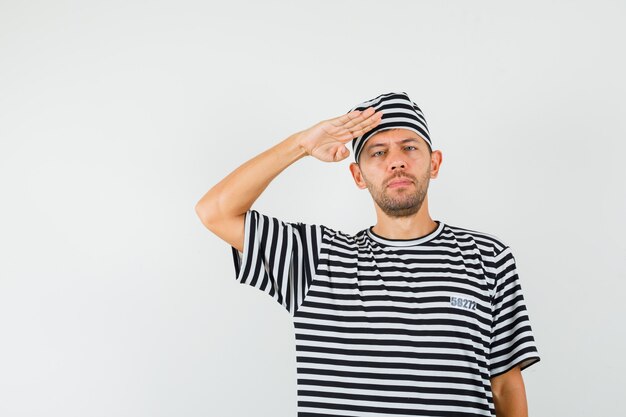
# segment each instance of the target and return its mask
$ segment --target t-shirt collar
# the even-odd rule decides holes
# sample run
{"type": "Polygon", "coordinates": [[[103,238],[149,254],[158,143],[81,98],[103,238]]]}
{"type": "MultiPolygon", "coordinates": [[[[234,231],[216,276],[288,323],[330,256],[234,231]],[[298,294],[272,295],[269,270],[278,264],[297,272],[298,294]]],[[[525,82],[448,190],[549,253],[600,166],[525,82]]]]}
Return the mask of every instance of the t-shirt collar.
{"type": "Polygon", "coordinates": [[[438,220],[434,220],[438,225],[436,229],[432,232],[424,236],[416,238],[410,239],[393,239],[385,238],[379,235],[372,231],[373,225],[366,229],[367,235],[373,240],[383,245],[394,246],[413,246],[421,244],[427,242],[431,240],[440,234],[444,227],[444,223],[438,220]]]}

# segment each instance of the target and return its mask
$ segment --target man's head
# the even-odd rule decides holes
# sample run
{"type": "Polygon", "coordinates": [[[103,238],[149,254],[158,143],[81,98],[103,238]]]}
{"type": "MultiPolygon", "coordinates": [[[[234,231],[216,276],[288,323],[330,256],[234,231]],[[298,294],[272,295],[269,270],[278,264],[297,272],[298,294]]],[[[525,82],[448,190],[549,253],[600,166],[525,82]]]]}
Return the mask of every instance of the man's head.
{"type": "Polygon", "coordinates": [[[442,158],[441,151],[432,151],[432,144],[425,118],[421,110],[408,96],[405,92],[390,92],[358,104],[349,111],[364,110],[371,106],[382,113],[382,118],[377,126],[352,141],[355,163],[350,164],[350,169],[357,186],[362,189],[367,188],[378,206],[388,217],[408,217],[418,212],[426,200],[430,178],[436,178],[442,158]],[[392,184],[404,178],[406,184],[392,184]]]}

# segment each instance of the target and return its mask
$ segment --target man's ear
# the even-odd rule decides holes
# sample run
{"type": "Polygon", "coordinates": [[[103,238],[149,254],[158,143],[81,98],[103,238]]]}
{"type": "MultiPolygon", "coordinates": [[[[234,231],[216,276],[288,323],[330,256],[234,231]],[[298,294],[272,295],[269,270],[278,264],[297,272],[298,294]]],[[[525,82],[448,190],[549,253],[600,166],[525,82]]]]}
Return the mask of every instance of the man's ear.
{"type": "Polygon", "coordinates": [[[352,176],[358,188],[363,189],[367,188],[367,186],[364,180],[361,172],[360,165],[355,162],[352,162],[349,166],[350,171],[352,176]]]}
{"type": "Polygon", "coordinates": [[[442,161],[442,152],[439,150],[434,150],[431,154],[431,177],[432,179],[437,178],[438,174],[442,161]]]}

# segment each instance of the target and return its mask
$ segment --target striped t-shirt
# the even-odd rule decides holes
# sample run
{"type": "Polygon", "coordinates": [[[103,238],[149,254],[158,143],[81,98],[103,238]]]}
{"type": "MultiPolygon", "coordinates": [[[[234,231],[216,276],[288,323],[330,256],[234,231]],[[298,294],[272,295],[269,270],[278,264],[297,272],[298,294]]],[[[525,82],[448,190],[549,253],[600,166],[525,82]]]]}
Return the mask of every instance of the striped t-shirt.
{"type": "Polygon", "coordinates": [[[437,222],[437,229],[423,237],[412,239],[388,239],[374,233],[371,227],[352,235],[321,225],[285,222],[252,209],[245,214],[244,253],[231,246],[237,281],[263,290],[287,310],[294,323],[296,346],[298,417],[340,416],[344,417],[419,416],[496,416],[489,379],[520,365],[522,370],[540,360],[513,255],[509,246],[493,235],[437,222]]]}

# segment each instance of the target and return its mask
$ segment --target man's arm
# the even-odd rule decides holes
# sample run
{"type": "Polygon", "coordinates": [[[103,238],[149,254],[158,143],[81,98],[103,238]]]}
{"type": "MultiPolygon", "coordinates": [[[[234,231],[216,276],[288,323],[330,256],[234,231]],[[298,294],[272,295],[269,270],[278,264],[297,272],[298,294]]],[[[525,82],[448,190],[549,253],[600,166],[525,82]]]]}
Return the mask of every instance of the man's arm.
{"type": "Polygon", "coordinates": [[[497,417],[528,417],[527,401],[523,379],[520,367],[516,366],[510,370],[491,379],[492,393],[497,417]]]}
{"type": "Polygon", "coordinates": [[[345,144],[375,127],[382,118],[382,112],[377,112],[371,107],[362,111],[353,111],[338,117],[322,121],[303,131],[296,133],[241,165],[209,190],[196,204],[195,209],[204,226],[241,252],[243,252],[245,214],[271,181],[288,166],[305,156],[310,155],[325,162],[337,162],[350,156],[345,144]]]}

